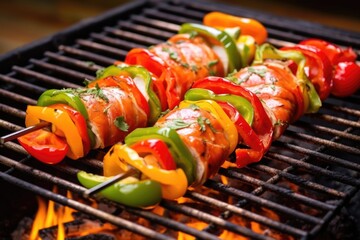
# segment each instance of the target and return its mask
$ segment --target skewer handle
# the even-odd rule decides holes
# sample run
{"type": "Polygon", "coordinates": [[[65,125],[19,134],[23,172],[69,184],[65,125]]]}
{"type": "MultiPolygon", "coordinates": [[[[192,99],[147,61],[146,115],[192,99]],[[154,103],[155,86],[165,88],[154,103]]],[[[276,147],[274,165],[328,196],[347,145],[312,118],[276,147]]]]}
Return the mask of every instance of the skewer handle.
{"type": "Polygon", "coordinates": [[[129,170],[124,173],[119,174],[108,180],[92,188],[86,190],[83,194],[84,197],[87,198],[96,193],[97,193],[102,190],[119,181],[128,177],[139,173],[139,171],[133,168],[129,168],[131,169],[129,170]]]}
{"type": "Polygon", "coordinates": [[[51,123],[49,122],[44,121],[37,124],[23,129],[9,134],[1,137],[0,142],[1,146],[2,145],[6,142],[10,141],[27,134],[36,130],[51,126],[51,123]]]}

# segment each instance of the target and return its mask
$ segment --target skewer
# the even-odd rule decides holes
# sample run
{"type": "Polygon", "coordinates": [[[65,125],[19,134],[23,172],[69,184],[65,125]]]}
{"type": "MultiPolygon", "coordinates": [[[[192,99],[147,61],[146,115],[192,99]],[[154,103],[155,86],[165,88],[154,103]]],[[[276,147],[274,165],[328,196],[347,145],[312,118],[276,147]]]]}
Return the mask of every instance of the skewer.
{"type": "Polygon", "coordinates": [[[51,123],[49,122],[43,121],[37,124],[20,130],[9,134],[1,137],[0,141],[0,145],[2,145],[6,142],[10,141],[34,131],[47,127],[51,126],[51,123]]]}
{"type": "MultiPolygon", "coordinates": [[[[100,191],[121,180],[133,175],[138,174],[139,174],[139,171],[133,168],[130,168],[129,170],[124,173],[119,174],[108,180],[92,188],[86,190],[83,194],[84,197],[87,198],[94,194],[98,193],[100,191]]],[[[20,130],[1,137],[0,140],[0,144],[2,145],[7,142],[18,138],[31,132],[47,127],[51,126],[50,122],[43,121],[37,124],[20,130]]]]}
{"type": "Polygon", "coordinates": [[[96,193],[97,193],[102,190],[117,182],[130,176],[132,176],[136,174],[139,174],[139,171],[133,168],[130,168],[129,170],[123,173],[116,175],[112,178],[92,188],[88,189],[83,193],[83,197],[87,198],[96,193]]]}

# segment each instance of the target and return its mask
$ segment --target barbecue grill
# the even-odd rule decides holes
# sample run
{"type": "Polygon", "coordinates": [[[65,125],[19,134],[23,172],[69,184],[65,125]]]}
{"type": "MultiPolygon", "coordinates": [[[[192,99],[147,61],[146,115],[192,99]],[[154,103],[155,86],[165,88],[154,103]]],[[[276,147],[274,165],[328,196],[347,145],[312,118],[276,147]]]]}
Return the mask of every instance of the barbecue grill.
{"type": "MultiPolygon", "coordinates": [[[[68,198],[60,190],[57,194],[51,190],[53,186],[70,191],[81,200],[85,189],[76,181],[76,173],[80,170],[101,174],[102,164],[97,158],[103,151],[93,151],[86,158],[75,161],[66,160],[59,164],[50,166],[40,163],[28,156],[16,141],[6,143],[0,149],[0,177],[4,183],[20,187],[61,204],[149,239],[176,239],[176,232],[182,232],[200,239],[216,239],[225,231],[252,239],[271,239],[278,236],[284,239],[310,239],[319,237],[345,206],[349,205],[350,200],[356,198],[360,185],[359,174],[360,144],[360,96],[358,92],[347,99],[328,98],[318,113],[305,116],[289,127],[281,138],[274,143],[262,161],[242,169],[231,168],[221,168],[215,178],[207,181],[201,189],[189,190],[185,196],[190,201],[183,203],[163,200],[160,204],[167,214],[161,215],[148,210],[129,208],[98,197],[91,197],[99,203],[106,204],[130,215],[144,219],[149,222],[148,226],[118,214],[100,209],[78,200],[68,198]],[[198,230],[174,215],[190,221],[205,222],[205,226],[198,230]],[[257,223],[262,231],[256,231],[250,226],[257,223]],[[220,180],[226,176],[227,183],[220,180]]],[[[1,101],[0,136],[23,128],[26,106],[35,104],[38,97],[45,89],[83,86],[84,79],[93,79],[97,70],[112,64],[117,60],[123,60],[127,52],[134,47],[145,47],[165,41],[177,32],[179,25],[185,22],[201,22],[204,14],[210,11],[220,10],[231,14],[258,19],[267,27],[269,35],[268,42],[276,46],[291,45],[309,37],[318,37],[343,46],[351,46],[358,54],[360,47],[360,34],[327,27],[308,22],[291,20],[248,9],[206,2],[169,0],[165,1],[136,1],[112,10],[100,16],[81,23],[59,33],[4,55],[0,59],[1,101]]]]}

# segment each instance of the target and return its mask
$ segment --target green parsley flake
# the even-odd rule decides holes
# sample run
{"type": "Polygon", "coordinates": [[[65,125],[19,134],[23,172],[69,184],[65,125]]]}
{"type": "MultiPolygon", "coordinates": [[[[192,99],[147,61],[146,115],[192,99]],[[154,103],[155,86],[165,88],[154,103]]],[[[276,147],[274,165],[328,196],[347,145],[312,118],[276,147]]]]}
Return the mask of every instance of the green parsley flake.
{"type": "Polygon", "coordinates": [[[267,71],[267,69],[265,68],[259,68],[249,67],[248,70],[248,72],[256,74],[262,77],[265,77],[265,75],[267,71]]]}
{"type": "Polygon", "coordinates": [[[121,116],[117,117],[114,121],[114,125],[119,129],[122,131],[127,132],[129,128],[129,126],[126,122],[123,116],[121,116]]]}
{"type": "Polygon", "coordinates": [[[188,123],[183,120],[179,118],[180,119],[171,119],[170,121],[166,122],[165,126],[175,130],[184,128],[188,127],[193,123],[188,123]]]}

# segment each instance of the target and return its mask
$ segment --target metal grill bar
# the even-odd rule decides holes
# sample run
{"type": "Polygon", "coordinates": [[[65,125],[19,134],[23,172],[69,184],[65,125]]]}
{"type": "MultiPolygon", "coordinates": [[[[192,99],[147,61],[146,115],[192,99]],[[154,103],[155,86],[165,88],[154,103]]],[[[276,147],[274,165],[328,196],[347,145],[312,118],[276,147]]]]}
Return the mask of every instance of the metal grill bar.
{"type": "Polygon", "coordinates": [[[60,47],[59,45],[59,50],[61,50],[67,53],[76,55],[80,57],[85,57],[83,58],[90,60],[88,61],[98,62],[98,63],[103,65],[104,66],[111,65],[117,60],[115,59],[114,59],[102,56],[82,50],[73,47],[65,46],[61,45],[60,47]]]}
{"type": "Polygon", "coordinates": [[[338,158],[322,153],[305,148],[304,148],[282,141],[281,144],[282,146],[294,151],[296,151],[304,154],[305,155],[312,156],[323,161],[329,162],[342,166],[346,167],[346,168],[355,170],[360,172],[360,164],[349,162],[343,159],[338,158]]]}
{"type": "MultiPolygon", "coordinates": [[[[284,234],[304,239],[317,234],[332,218],[336,213],[355,193],[359,188],[359,181],[356,177],[360,172],[360,165],[351,159],[359,156],[358,135],[360,114],[357,94],[344,101],[330,98],[324,105],[320,113],[305,117],[290,127],[285,133],[273,146],[260,164],[251,165],[244,169],[220,169],[218,175],[252,188],[238,189],[214,179],[207,181],[205,187],[224,196],[236,199],[236,203],[229,203],[195,190],[186,192],[186,197],[198,204],[205,204],[218,211],[214,217],[207,212],[187,204],[165,201],[160,204],[167,211],[180,214],[195,220],[207,222],[208,227],[198,230],[172,219],[139,209],[132,209],[95,197],[98,202],[102,202],[160,225],[174,231],[181,231],[201,239],[216,239],[218,234],[225,230],[255,239],[267,239],[247,226],[241,227],[230,221],[232,216],[240,217],[284,234]],[[271,198],[272,196],[296,202],[315,212],[315,214],[271,198]],[[259,206],[279,216],[279,221],[252,210],[253,206],[259,206]],[[304,192],[291,191],[281,183],[291,184],[294,189],[298,188],[304,192]],[[334,157],[331,151],[341,152],[349,156],[334,157]],[[326,169],[322,164],[331,164],[332,170],[326,169]],[[309,191],[318,193],[319,196],[306,195],[309,191]],[[318,178],[325,178],[328,183],[321,183],[318,178]],[[289,221],[281,222],[281,217],[286,217],[289,221]]],[[[219,9],[217,5],[188,1],[169,1],[139,2],[136,6],[144,5],[133,13],[127,12],[111,13],[111,21],[96,27],[96,31],[89,31],[90,27],[83,33],[76,34],[67,41],[57,41],[58,49],[44,46],[43,54],[38,51],[24,61],[12,67],[11,72],[0,75],[0,84],[4,84],[0,94],[12,102],[11,107],[0,102],[0,111],[6,114],[6,119],[0,119],[0,128],[4,133],[23,128],[9,118],[13,118],[20,122],[25,116],[24,110],[27,104],[36,105],[32,93],[39,94],[49,87],[79,87],[81,80],[94,78],[96,71],[117,61],[122,60],[130,49],[137,47],[145,47],[162,42],[176,33],[183,22],[200,22],[204,13],[219,9]]],[[[103,163],[91,157],[74,162],[68,162],[49,167],[38,166],[29,158],[25,158],[20,161],[8,158],[12,154],[25,156],[26,152],[17,144],[8,141],[0,150],[0,162],[8,168],[0,177],[12,183],[27,187],[35,185],[8,175],[20,172],[59,186],[81,195],[85,189],[61,177],[64,173],[67,179],[72,179],[79,170],[87,168],[100,173],[103,163]],[[53,171],[60,174],[54,176],[53,171]]],[[[269,42],[277,46],[291,45],[309,36],[316,36],[312,32],[319,32],[334,42],[346,46],[360,47],[360,43],[350,34],[345,33],[338,37],[331,30],[317,31],[317,26],[299,24],[299,30],[293,30],[294,23],[290,21],[271,17],[244,9],[235,9],[221,5],[223,11],[247,17],[254,17],[263,22],[269,31],[269,42]]],[[[65,205],[69,204],[80,211],[85,212],[144,236],[158,239],[171,238],[167,235],[159,233],[117,216],[83,205],[39,187],[36,193],[65,205]]]]}
{"type": "Polygon", "coordinates": [[[306,134],[289,131],[287,132],[287,136],[290,136],[295,139],[300,139],[305,140],[308,142],[314,143],[316,145],[321,145],[329,147],[345,152],[358,155],[360,154],[360,149],[342,144],[332,141],[306,134]]]}
{"type": "MultiPolygon", "coordinates": [[[[265,172],[276,175],[278,175],[298,185],[301,185],[314,190],[327,193],[337,197],[345,197],[346,193],[330,188],[324,186],[310,181],[310,180],[305,179],[290,173],[284,172],[281,170],[269,167],[265,165],[264,165],[259,164],[254,166],[254,169],[256,169],[260,171],[265,172]]],[[[260,184],[259,184],[259,186],[264,186],[260,184]]]]}
{"type": "Polygon", "coordinates": [[[11,84],[36,93],[40,93],[46,90],[46,89],[37,86],[37,85],[22,81],[9,76],[3,75],[0,74],[0,80],[6,83],[11,84]]]}
{"type": "Polygon", "coordinates": [[[36,72],[36,71],[25,68],[23,67],[15,66],[14,65],[13,70],[26,76],[33,77],[41,81],[47,82],[55,85],[61,87],[75,88],[79,88],[81,86],[74,84],[70,83],[60,79],[54,78],[56,77],[51,77],[47,75],[40,73],[36,72]]]}
{"type": "Polygon", "coordinates": [[[19,102],[30,105],[35,105],[36,103],[36,101],[27,97],[14,93],[1,89],[0,90],[0,96],[2,96],[9,99],[13,100],[17,102],[19,102]]]}
{"type": "Polygon", "coordinates": [[[293,166],[296,167],[300,167],[313,173],[324,175],[336,180],[353,186],[357,186],[360,184],[360,180],[350,177],[347,176],[340,173],[324,169],[320,167],[315,166],[311,164],[288,157],[275,153],[274,153],[269,152],[264,158],[270,160],[277,160],[289,163],[293,166]]]}
{"type": "Polygon", "coordinates": [[[241,198],[248,200],[254,203],[259,204],[266,207],[270,209],[276,210],[277,212],[281,212],[288,215],[289,216],[295,217],[301,219],[310,223],[320,224],[321,223],[321,219],[314,217],[308,215],[292,209],[285,207],[282,205],[273,202],[253,195],[249,193],[244,192],[238,189],[232,188],[219,183],[212,180],[208,180],[204,185],[207,187],[241,198]]]}
{"type": "Polygon", "coordinates": [[[238,179],[252,184],[254,185],[261,186],[264,188],[289,198],[289,199],[296,200],[307,205],[324,210],[330,210],[334,209],[334,206],[327,204],[325,204],[321,202],[293,192],[291,190],[271,184],[249,176],[244,175],[240,173],[233,171],[228,171],[222,168],[219,171],[219,173],[225,176],[238,179]]]}
{"type": "Polygon", "coordinates": [[[38,60],[34,59],[30,59],[30,62],[34,64],[35,66],[39,66],[46,69],[66,75],[79,79],[79,81],[83,81],[85,79],[92,79],[95,77],[90,75],[89,75],[75,71],[71,70],[71,69],[48,63],[46,63],[46,59],[43,61],[38,60]]]}
{"type": "Polygon", "coordinates": [[[78,59],[65,56],[60,53],[55,53],[47,51],[44,54],[45,56],[58,61],[61,62],[75,66],[80,68],[83,69],[89,70],[94,72],[102,68],[101,66],[97,65],[93,62],[89,62],[78,60],[78,59]]]}
{"type": "Polygon", "coordinates": [[[323,126],[315,124],[311,124],[304,122],[298,121],[295,125],[308,130],[319,132],[329,133],[334,135],[337,136],[351,140],[356,141],[360,141],[360,136],[350,133],[323,126]]]}
{"type": "Polygon", "coordinates": [[[271,220],[265,217],[247,210],[240,208],[238,208],[230,204],[214,199],[198,193],[192,191],[188,191],[186,195],[186,196],[201,202],[219,207],[220,208],[245,217],[249,219],[251,219],[255,221],[283,232],[297,236],[306,236],[306,232],[293,227],[289,226],[288,225],[271,220]]]}

